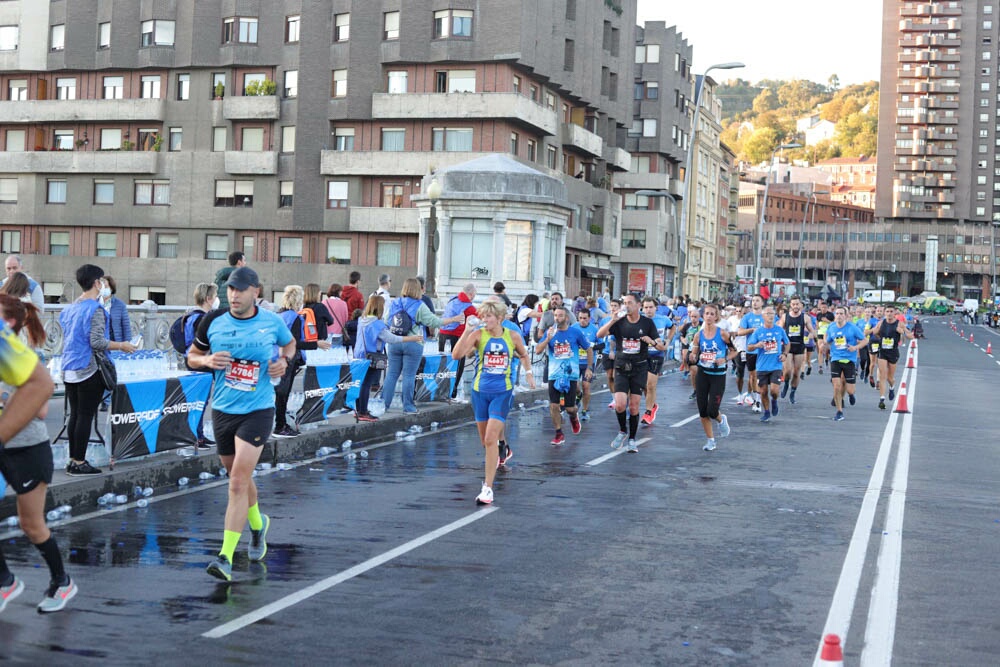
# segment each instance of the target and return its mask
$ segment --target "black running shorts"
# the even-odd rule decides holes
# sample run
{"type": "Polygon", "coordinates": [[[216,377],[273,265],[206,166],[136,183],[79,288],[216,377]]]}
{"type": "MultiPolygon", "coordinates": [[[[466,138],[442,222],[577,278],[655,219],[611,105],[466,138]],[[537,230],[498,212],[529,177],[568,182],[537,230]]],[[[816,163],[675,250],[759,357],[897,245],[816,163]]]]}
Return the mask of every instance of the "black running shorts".
{"type": "Polygon", "coordinates": [[[261,447],[269,438],[273,430],[275,411],[273,407],[244,414],[229,414],[213,409],[213,430],[217,446],[217,451],[220,456],[230,456],[235,455],[235,439],[238,438],[256,447],[261,447]]]}

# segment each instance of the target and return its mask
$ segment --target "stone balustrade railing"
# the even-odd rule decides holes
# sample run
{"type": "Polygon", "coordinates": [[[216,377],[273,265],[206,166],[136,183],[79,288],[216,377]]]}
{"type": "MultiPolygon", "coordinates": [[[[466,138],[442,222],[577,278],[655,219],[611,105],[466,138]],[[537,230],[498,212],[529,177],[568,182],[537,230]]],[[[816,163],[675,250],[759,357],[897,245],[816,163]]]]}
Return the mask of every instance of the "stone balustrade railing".
{"type": "MultiPolygon", "coordinates": [[[[170,305],[160,306],[150,301],[138,305],[127,306],[131,325],[132,337],[141,336],[141,349],[173,351],[169,338],[169,329],[175,320],[190,309],[190,306],[174,306],[170,305]]],[[[63,346],[63,332],[58,319],[66,304],[46,304],[41,317],[46,333],[46,342],[42,349],[47,358],[61,354],[63,346]]]]}

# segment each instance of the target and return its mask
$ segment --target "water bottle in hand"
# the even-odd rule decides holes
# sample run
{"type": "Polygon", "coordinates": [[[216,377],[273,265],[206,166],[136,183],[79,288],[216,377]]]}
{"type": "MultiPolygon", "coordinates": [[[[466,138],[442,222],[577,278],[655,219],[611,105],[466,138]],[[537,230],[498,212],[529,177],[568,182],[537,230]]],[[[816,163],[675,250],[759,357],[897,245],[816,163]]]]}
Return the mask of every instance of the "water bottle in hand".
{"type": "MultiPolygon", "coordinates": [[[[281,381],[281,376],[273,377],[275,376],[269,376],[270,382],[273,386],[279,385],[281,381]]],[[[279,359],[279,355],[275,354],[270,361],[275,362],[279,359]]]]}
{"type": "Polygon", "coordinates": [[[474,330],[481,328],[481,320],[477,316],[473,315],[467,318],[465,323],[467,328],[474,330]]]}

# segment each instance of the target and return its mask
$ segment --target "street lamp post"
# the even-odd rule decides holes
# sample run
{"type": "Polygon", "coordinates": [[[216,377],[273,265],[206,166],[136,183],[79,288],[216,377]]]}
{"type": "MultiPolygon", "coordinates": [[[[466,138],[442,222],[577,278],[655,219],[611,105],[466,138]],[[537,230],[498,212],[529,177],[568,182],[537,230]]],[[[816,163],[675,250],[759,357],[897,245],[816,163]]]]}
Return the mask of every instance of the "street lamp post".
{"type": "Polygon", "coordinates": [[[440,243],[436,206],[442,192],[442,188],[437,178],[433,176],[427,188],[427,195],[430,201],[430,209],[428,221],[426,245],[426,265],[425,287],[426,293],[436,297],[437,261],[437,253],[440,243]]]}
{"type": "Polygon", "coordinates": [[[771,178],[771,172],[773,165],[775,155],[780,151],[786,149],[800,148],[802,144],[794,143],[782,144],[773,150],[768,163],[768,170],[765,182],[765,187],[758,227],[756,246],[754,273],[754,294],[759,293],[762,274],[761,259],[762,237],[765,220],[767,203],[771,178]]]}
{"type": "Polygon", "coordinates": [[[847,289],[848,283],[847,276],[848,256],[850,248],[849,241],[851,222],[851,218],[847,217],[836,217],[837,222],[846,222],[846,232],[842,232],[843,236],[842,255],[841,287],[842,297],[845,303],[848,298],[847,289]]]}
{"type": "Polygon", "coordinates": [[[696,78],[696,89],[694,110],[691,117],[685,161],[685,195],[682,200],[680,218],[677,282],[678,288],[678,295],[682,296],[684,292],[684,273],[686,258],[686,237],[689,208],[688,202],[691,196],[692,182],[690,181],[696,130],[699,117],[705,78],[712,70],[727,70],[744,68],[745,64],[741,62],[727,62],[713,65],[706,69],[700,79],[696,78]]]}

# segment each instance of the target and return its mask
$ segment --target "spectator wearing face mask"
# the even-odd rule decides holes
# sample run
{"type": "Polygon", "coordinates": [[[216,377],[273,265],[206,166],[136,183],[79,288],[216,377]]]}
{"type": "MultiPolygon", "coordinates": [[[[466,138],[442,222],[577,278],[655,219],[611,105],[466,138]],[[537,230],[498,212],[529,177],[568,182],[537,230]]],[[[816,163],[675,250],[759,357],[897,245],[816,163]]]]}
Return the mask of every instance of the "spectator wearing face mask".
{"type": "Polygon", "coordinates": [[[116,280],[111,276],[104,276],[106,287],[101,290],[102,305],[109,314],[109,340],[119,342],[128,341],[132,339],[131,327],[125,302],[116,296],[117,290],[116,280]]]}

